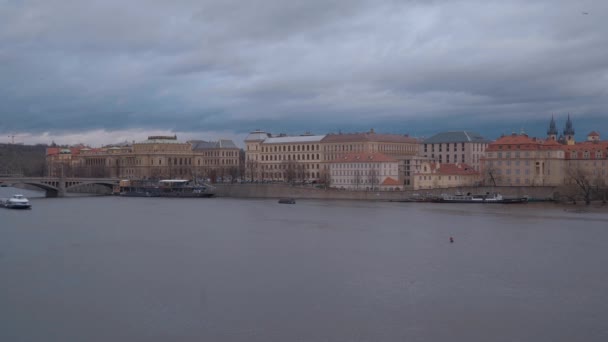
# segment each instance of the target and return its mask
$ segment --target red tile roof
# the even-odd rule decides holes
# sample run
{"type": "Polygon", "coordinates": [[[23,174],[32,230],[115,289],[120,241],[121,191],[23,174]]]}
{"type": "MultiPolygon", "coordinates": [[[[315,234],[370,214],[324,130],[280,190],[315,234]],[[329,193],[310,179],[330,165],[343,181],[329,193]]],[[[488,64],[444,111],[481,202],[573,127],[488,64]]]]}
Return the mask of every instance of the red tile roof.
{"type": "Polygon", "coordinates": [[[579,142],[574,145],[563,145],[562,147],[565,152],[565,159],[572,159],[572,152],[577,152],[576,159],[583,159],[585,151],[589,152],[589,159],[596,159],[595,156],[596,152],[601,151],[602,153],[602,158],[600,159],[605,159],[608,154],[608,141],[594,141],[596,142],[588,141],[583,142],[579,142]]]}
{"type": "Polygon", "coordinates": [[[401,185],[398,181],[390,177],[387,177],[382,183],[381,185],[397,186],[401,185]]]}
{"type": "Polygon", "coordinates": [[[397,160],[381,153],[351,153],[353,154],[348,154],[344,156],[332,161],[331,163],[341,163],[364,162],[397,162],[397,160]]]}
{"type": "Polygon", "coordinates": [[[512,135],[504,136],[489,144],[486,150],[488,152],[510,150],[557,150],[563,146],[556,141],[551,139],[543,140],[545,139],[532,138],[524,134],[514,134],[512,135]]]}

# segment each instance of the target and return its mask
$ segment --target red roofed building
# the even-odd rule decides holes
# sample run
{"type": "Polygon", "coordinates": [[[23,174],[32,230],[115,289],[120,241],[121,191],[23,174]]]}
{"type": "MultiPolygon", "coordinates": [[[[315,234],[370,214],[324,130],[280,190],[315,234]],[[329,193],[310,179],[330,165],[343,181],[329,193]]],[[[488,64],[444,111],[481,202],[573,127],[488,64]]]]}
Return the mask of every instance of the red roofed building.
{"type": "Polygon", "coordinates": [[[514,134],[501,137],[487,147],[482,163],[482,182],[486,185],[509,186],[546,186],[562,184],[564,171],[564,153],[563,149],[565,146],[550,138],[546,140],[530,137],[524,133],[520,134],[514,134]]]}
{"type": "Polygon", "coordinates": [[[414,190],[427,189],[443,188],[467,186],[473,186],[478,184],[480,179],[480,173],[471,166],[464,163],[447,163],[423,162],[421,171],[414,175],[414,190]]]}
{"type": "Polygon", "coordinates": [[[329,163],[330,186],[334,188],[352,190],[386,190],[391,191],[398,190],[402,190],[402,183],[399,179],[399,161],[392,157],[379,153],[369,153],[364,152],[356,153],[346,154],[330,162],[329,163]]]}

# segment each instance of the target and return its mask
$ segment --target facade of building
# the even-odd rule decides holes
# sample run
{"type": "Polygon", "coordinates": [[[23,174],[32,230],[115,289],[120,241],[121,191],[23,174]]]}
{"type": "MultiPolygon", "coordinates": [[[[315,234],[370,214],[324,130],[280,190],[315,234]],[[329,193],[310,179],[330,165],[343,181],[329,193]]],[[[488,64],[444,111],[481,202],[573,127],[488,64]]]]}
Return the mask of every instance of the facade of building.
{"type": "Polygon", "coordinates": [[[589,182],[598,186],[606,186],[608,183],[608,141],[601,141],[598,133],[594,131],[587,136],[587,141],[571,144],[564,145],[565,156],[565,172],[564,184],[573,184],[576,180],[577,175],[586,177],[589,182]]]}
{"type": "Polygon", "coordinates": [[[576,143],[575,132],[571,118],[568,116],[562,135],[558,136],[558,131],[553,116],[550,121],[546,139],[531,138],[524,134],[504,136],[488,146],[485,156],[482,176],[485,184],[531,186],[557,186],[573,184],[577,180],[600,186],[608,183],[608,141],[601,141],[599,133],[594,131],[588,134],[586,141],[576,143]]]}
{"type": "Polygon", "coordinates": [[[478,185],[480,181],[480,173],[473,168],[473,167],[463,163],[453,163],[449,164],[445,163],[429,162],[428,161],[422,163],[421,171],[415,174],[413,188],[415,190],[472,186],[478,185]]]}
{"type": "Polygon", "coordinates": [[[355,153],[379,153],[395,159],[399,162],[399,176],[400,188],[410,188],[412,175],[416,171],[420,164],[421,159],[418,155],[419,145],[419,141],[406,135],[390,134],[382,134],[376,133],[373,129],[368,132],[359,133],[329,134],[321,141],[322,146],[324,169],[325,171],[329,170],[330,163],[343,157],[343,156],[355,153]]]}
{"type": "Polygon", "coordinates": [[[315,182],[320,181],[322,157],[321,142],[325,135],[313,135],[308,133],[298,136],[289,136],[282,134],[275,136],[265,132],[258,130],[250,133],[245,140],[246,148],[246,176],[253,180],[292,182],[315,182]]]}
{"type": "Polygon", "coordinates": [[[329,162],[330,187],[335,188],[349,190],[380,190],[395,191],[402,190],[403,186],[399,180],[399,160],[381,153],[359,152],[355,153],[346,154],[329,162]]]}
{"type": "Polygon", "coordinates": [[[451,131],[439,133],[421,142],[419,154],[432,160],[441,163],[464,163],[472,166],[475,170],[479,171],[481,167],[481,160],[484,155],[485,150],[490,141],[486,139],[477,133],[468,131],[451,131]]]}
{"type": "Polygon", "coordinates": [[[179,142],[176,136],[150,136],[147,140],[130,145],[95,148],[82,147],[69,149],[47,148],[47,167],[49,176],[59,176],[62,172],[64,176],[79,177],[114,177],[132,179],[180,178],[184,179],[201,178],[214,178],[228,175],[237,176],[239,164],[239,149],[231,140],[221,140],[217,142],[196,141],[186,142],[179,142]]]}
{"type": "Polygon", "coordinates": [[[482,160],[482,182],[486,185],[509,186],[554,186],[562,184],[564,176],[564,154],[563,146],[554,140],[533,138],[525,134],[515,134],[504,136],[489,144],[486,150],[485,156],[482,160]]]}

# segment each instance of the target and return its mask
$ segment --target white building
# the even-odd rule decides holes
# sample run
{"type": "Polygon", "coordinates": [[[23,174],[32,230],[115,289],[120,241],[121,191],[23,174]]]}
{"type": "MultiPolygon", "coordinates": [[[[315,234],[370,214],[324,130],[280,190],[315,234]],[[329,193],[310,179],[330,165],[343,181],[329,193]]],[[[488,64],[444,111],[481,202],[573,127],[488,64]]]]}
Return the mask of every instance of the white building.
{"type": "Polygon", "coordinates": [[[402,190],[403,186],[399,179],[399,160],[380,153],[354,153],[342,156],[330,162],[330,186],[334,188],[353,190],[402,190]]]}

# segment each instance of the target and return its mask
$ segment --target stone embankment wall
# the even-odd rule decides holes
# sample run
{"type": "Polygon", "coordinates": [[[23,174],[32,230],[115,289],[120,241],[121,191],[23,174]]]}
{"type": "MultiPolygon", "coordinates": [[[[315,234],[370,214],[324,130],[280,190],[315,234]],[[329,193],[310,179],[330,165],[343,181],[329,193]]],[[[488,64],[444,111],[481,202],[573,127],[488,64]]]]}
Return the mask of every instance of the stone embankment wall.
{"type": "Polygon", "coordinates": [[[518,197],[527,196],[537,199],[544,199],[553,198],[556,191],[556,187],[482,187],[435,189],[430,190],[408,191],[357,191],[337,190],[331,189],[327,190],[310,187],[296,186],[292,186],[280,184],[216,184],[217,196],[222,197],[245,198],[277,198],[288,197],[308,199],[334,199],[357,200],[398,200],[410,198],[416,194],[423,196],[436,196],[444,193],[449,194],[453,194],[458,191],[465,194],[469,192],[475,194],[481,194],[497,192],[506,197],[518,197]]]}

